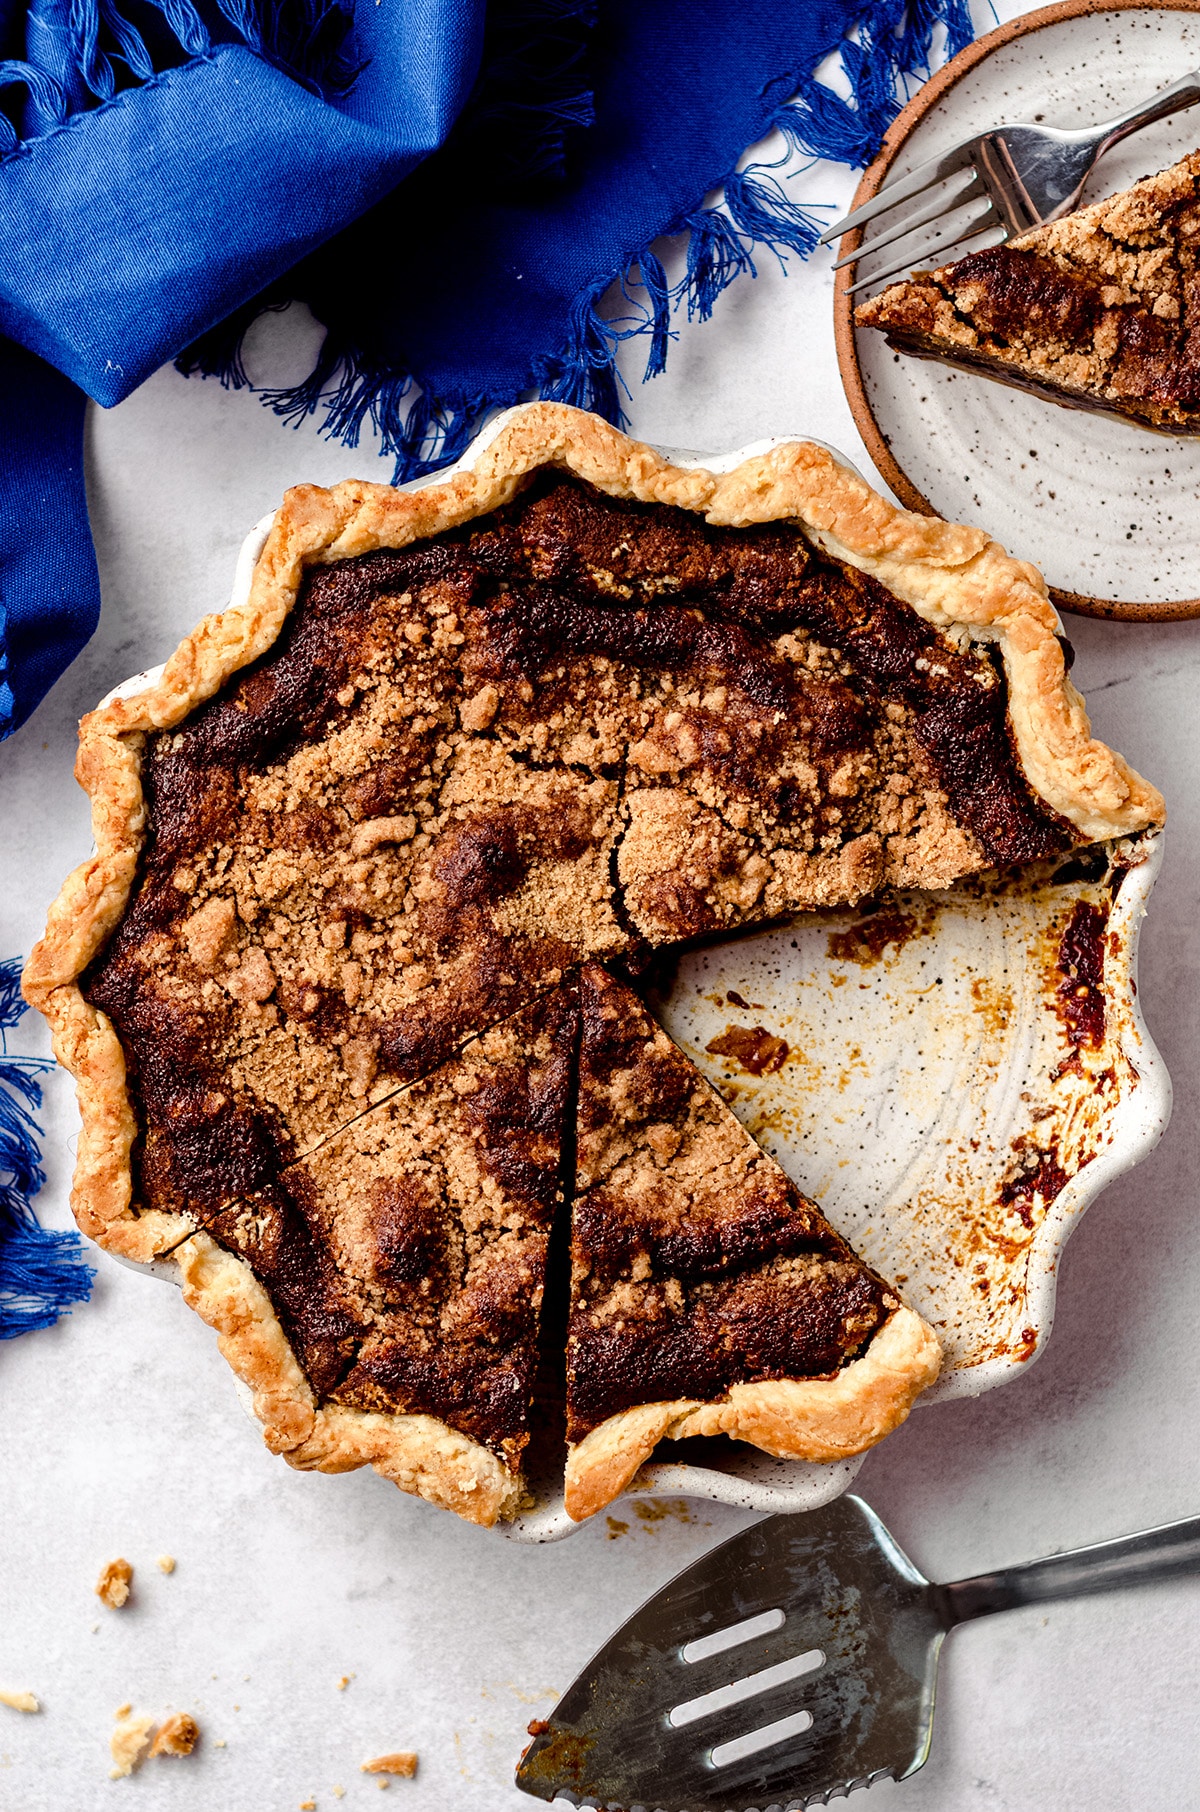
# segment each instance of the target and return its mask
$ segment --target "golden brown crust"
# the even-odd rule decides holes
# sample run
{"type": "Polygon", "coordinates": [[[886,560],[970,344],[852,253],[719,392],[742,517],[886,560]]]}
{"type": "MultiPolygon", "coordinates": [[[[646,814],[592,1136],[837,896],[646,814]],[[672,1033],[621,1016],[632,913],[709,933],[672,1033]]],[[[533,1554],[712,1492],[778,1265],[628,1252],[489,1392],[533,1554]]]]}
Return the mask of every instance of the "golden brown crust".
{"type": "Polygon", "coordinates": [[[661,1440],[721,1434],[749,1442],[778,1457],[828,1463],[866,1451],[905,1420],[917,1396],[937,1378],[941,1360],[940,1346],[931,1328],[912,1310],[900,1307],[873,1339],[865,1352],[831,1379],[770,1381],[734,1385],[718,1402],[706,1403],[683,1401],[639,1405],[607,1419],[568,1452],[565,1482],[566,1509],[574,1521],[586,1520],[622,1493],[661,1440]]]}
{"type": "Polygon", "coordinates": [[[198,1232],[174,1254],[182,1272],[185,1301],[216,1331],[222,1356],[253,1393],[254,1409],[269,1449],[298,1469],[342,1473],[368,1464],[403,1489],[485,1527],[514,1512],[519,1498],[519,1484],[491,1451],[429,1415],[390,1415],[317,1405],[268,1296],[249,1266],[198,1232]]]}
{"type": "Polygon", "coordinates": [[[1129,768],[1120,755],[1092,737],[1084,702],[1067,676],[1058,619],[1042,575],[1032,564],[1013,558],[983,531],[903,511],[876,493],[862,478],[838,464],[825,448],[789,443],[743,465],[721,480],[706,513],[711,522],[735,526],[784,516],[800,520],[822,548],[873,576],[936,627],[996,643],[1003,658],[1009,690],[1009,716],[1023,771],[1037,793],[1090,840],[1123,835],[1164,820],[1165,808],[1160,792],[1129,768]]]}
{"type": "MultiPolygon", "coordinates": [[[[722,474],[679,468],[590,414],[541,402],[512,412],[469,469],[412,494],[355,480],[327,490],[305,485],[288,491],[257,562],[247,601],[202,621],[143,691],[104,704],[82,721],[76,776],[90,795],[96,853],[68,878],[24,974],[25,995],[51,1022],[56,1053],[76,1079],[82,1123],[72,1202],[81,1227],[109,1250],[141,1260],[171,1250],[194,1225],[185,1215],[139,1214],[131,1198],[130,1151],[136,1130],[121,1047],[109,1020],[84,1000],[77,980],[120,920],[135,882],[145,817],[140,768],[145,733],[174,726],[272,645],[295,601],[306,567],[432,536],[500,506],[541,466],[558,463],[612,496],[697,510],[715,525],[740,526],[788,517],[840,558],[873,574],[933,624],[998,641],[1007,668],[1013,729],[1025,772],[1039,793],[1088,838],[1125,834],[1162,818],[1162,798],[1091,734],[1082,702],[1066,677],[1055,614],[1036,569],[1012,559],[982,532],[899,511],[821,447],[790,442],[722,474]]],[[[199,1235],[183,1248],[194,1306],[221,1328],[223,1348],[258,1392],[269,1441],[294,1464],[329,1469],[371,1463],[401,1484],[486,1523],[510,1508],[516,1485],[490,1456],[429,1418],[377,1416],[350,1410],[317,1411],[275,1318],[249,1288],[250,1274],[219,1272],[199,1235]]]]}
{"type": "Polygon", "coordinates": [[[418,1772],[419,1758],[415,1751],[398,1751],[379,1756],[361,1764],[360,1772],[414,1778],[418,1772]]]}

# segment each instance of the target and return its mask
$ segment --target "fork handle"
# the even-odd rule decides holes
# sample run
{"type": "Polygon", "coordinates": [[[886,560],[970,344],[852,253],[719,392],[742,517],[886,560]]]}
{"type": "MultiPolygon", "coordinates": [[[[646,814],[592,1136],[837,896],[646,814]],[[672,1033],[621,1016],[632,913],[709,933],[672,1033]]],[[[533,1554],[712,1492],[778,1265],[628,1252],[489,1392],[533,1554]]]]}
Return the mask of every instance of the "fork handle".
{"type": "Polygon", "coordinates": [[[938,1587],[947,1627],[992,1612],[1166,1578],[1200,1569],[1200,1517],[1193,1517],[1128,1536],[938,1587]]]}
{"type": "Polygon", "coordinates": [[[1200,102],[1200,72],[1190,72],[1177,81],[1113,120],[1094,130],[1098,143],[1097,156],[1130,134],[1161,118],[1200,102]]]}

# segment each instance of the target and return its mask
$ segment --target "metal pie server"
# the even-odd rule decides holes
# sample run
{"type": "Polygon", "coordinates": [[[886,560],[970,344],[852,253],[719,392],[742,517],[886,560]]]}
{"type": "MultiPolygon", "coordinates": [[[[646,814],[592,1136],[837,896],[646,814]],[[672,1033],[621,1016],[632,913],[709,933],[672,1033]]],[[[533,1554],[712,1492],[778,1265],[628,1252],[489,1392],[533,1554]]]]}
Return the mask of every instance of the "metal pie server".
{"type": "Polygon", "coordinates": [[[593,1658],[536,1734],[518,1769],[517,1786],[540,1799],[650,1812],[733,1812],[817,1804],[889,1776],[902,1780],[920,1768],[929,1754],[938,1659],[944,1637],[955,1625],[992,1612],[1200,1570],[1200,1517],[947,1585],[932,1584],[918,1572],[871,1509],[858,1497],[846,1496],[813,1513],[770,1517],[718,1547],[649,1600],[593,1658]]]}

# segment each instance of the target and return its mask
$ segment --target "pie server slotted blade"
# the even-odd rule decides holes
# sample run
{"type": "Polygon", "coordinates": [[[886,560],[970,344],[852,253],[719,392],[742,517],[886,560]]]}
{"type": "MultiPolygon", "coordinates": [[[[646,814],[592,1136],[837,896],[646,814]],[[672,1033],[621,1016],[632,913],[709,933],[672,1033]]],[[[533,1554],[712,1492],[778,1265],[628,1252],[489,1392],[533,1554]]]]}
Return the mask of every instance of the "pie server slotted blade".
{"type": "Polygon", "coordinates": [[[955,1624],[998,1610],[1200,1570],[1200,1517],[952,1584],[932,1585],[908,1560],[873,1511],[860,1498],[846,1496],[813,1513],[770,1517],[716,1548],[649,1600],[593,1658],[537,1732],[518,1769],[517,1786],[535,1797],[634,1812],[741,1812],[818,1804],[888,1776],[903,1779],[921,1767],[929,1752],[939,1649],[955,1624]]]}

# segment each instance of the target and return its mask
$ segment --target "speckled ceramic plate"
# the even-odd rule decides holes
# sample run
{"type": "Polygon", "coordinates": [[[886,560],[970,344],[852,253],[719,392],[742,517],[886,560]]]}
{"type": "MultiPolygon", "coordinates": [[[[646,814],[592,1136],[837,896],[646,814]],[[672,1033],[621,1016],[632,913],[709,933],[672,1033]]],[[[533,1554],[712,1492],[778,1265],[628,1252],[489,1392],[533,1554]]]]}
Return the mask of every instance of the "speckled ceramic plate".
{"type": "MultiPolygon", "coordinates": [[[[868,259],[840,273],[834,299],[839,361],[850,406],[873,462],[906,507],[981,526],[1042,569],[1061,607],[1089,614],[1147,620],[1200,615],[1200,538],[1195,534],[1200,488],[1200,438],[1166,436],[1034,398],[983,378],[894,352],[879,331],[854,329],[848,284],[872,268],[868,259]]],[[[901,114],[855,195],[855,206],[872,196],[885,178],[901,174],[986,126],[1020,119],[1071,128],[1109,118],[1200,65],[1200,0],[1171,5],[1071,0],[1015,20],[978,42],[939,73],[901,114]]],[[[1200,144],[1199,107],[1160,122],[1117,146],[1098,164],[1083,198],[1086,204],[1169,164],[1200,144]]],[[[912,252],[913,267],[942,261],[923,252],[918,238],[912,252]]],[[[995,241],[982,237],[957,254],[995,241]]]]}
{"type": "MultiPolygon", "coordinates": [[[[866,1258],[937,1328],[947,1354],[944,1375],[917,1405],[980,1393],[1020,1374],[1050,1336],[1058,1255],[1078,1216],[1103,1188],[1153,1149],[1170,1115],[1170,1080],[1140,1018],[1135,985],[1137,931],[1161,860],[1162,834],[1148,834],[1063,862],[975,880],[944,893],[889,896],[855,913],[808,913],[795,923],[686,953],[653,1006],[666,1029],[728,1100],[739,1117],[866,1258]],[[1094,971],[1097,985],[1080,998],[1066,964],[1094,971]]],[[[777,1460],[742,1443],[691,1442],[640,1472],[629,1495],[691,1496],[768,1512],[813,1509],[850,1487],[862,1459],[824,1466],[777,1460]]],[[[499,1531],[517,1541],[543,1542],[572,1532],[559,1474],[531,1480],[533,1504],[499,1531]]],[[[243,600],[271,521],[258,523],[240,553],[232,602],[243,600]]],[[[677,462],[723,470],[780,442],[775,439],[717,457],[660,449],[677,462]]],[[[166,1259],[142,1268],[177,1283],[177,1266],[166,1259]]],[[[148,672],[117,689],[127,696],[155,680],[148,672]]],[[[461,463],[468,464],[501,424],[496,421],[461,463]]]]}

